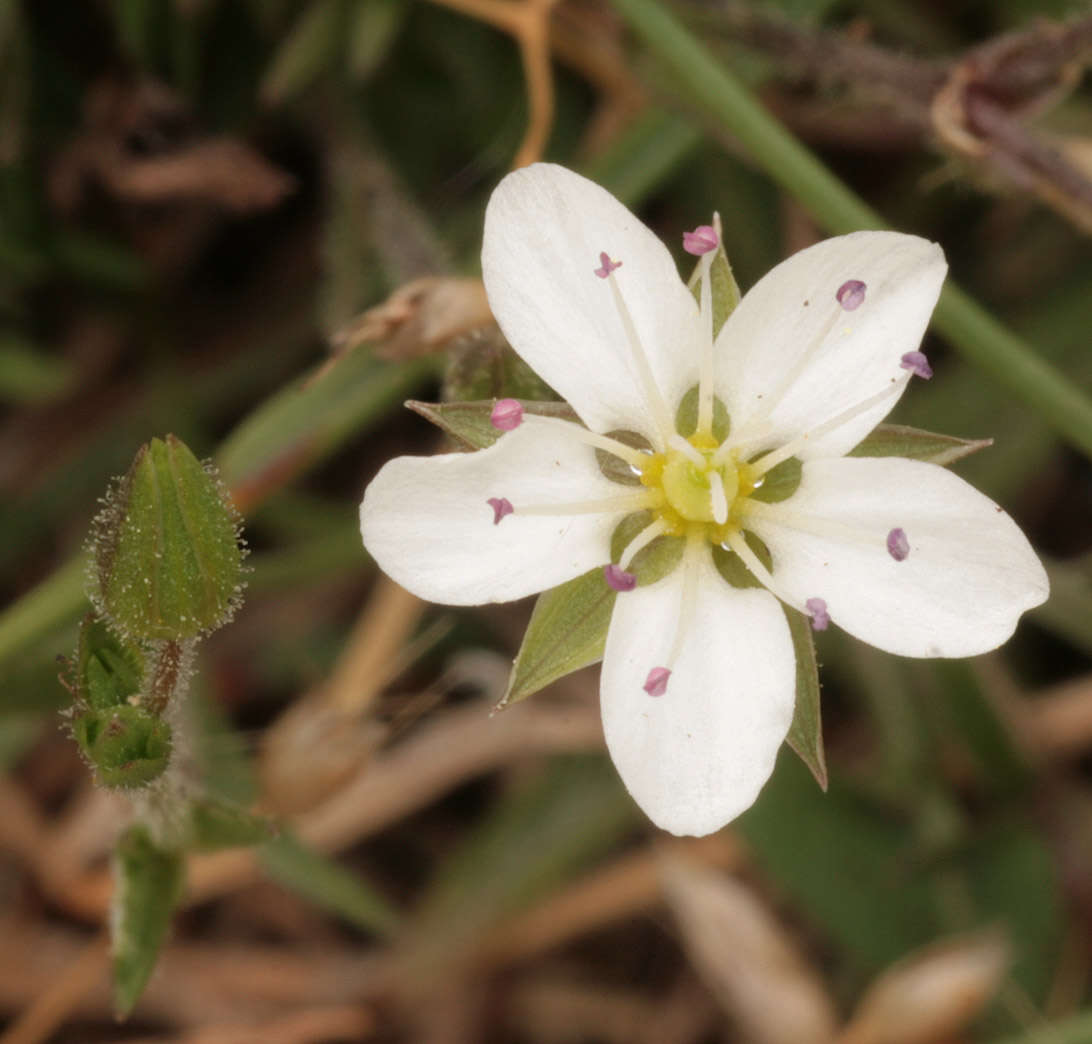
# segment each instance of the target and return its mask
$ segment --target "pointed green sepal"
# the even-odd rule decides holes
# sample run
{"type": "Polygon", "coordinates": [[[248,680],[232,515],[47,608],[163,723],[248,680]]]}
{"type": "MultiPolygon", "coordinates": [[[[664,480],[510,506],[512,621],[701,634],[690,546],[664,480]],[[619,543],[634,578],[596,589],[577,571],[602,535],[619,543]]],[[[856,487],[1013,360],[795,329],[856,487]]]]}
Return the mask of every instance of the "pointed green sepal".
{"type": "Polygon", "coordinates": [[[603,569],[598,567],[539,596],[521,647],[513,664],[507,692],[498,709],[526,698],[564,675],[601,660],[616,593],[605,581],[603,569]]]}
{"type": "Polygon", "coordinates": [[[105,787],[134,789],[146,786],[161,776],[167,770],[172,750],[171,727],[163,720],[136,706],[122,705],[104,709],[90,709],[76,714],[72,721],[72,731],[77,743],[94,770],[98,781],[105,787]]]}
{"type": "MultiPolygon", "coordinates": [[[[407,407],[439,427],[466,449],[482,449],[492,445],[504,433],[491,425],[491,415],[496,399],[460,402],[428,403],[411,400],[404,403],[407,407]]],[[[526,413],[578,422],[577,415],[566,402],[548,401],[520,400],[526,413]]]]}
{"type": "Polygon", "coordinates": [[[110,631],[102,621],[89,614],[81,621],[75,667],[76,697],[84,707],[100,710],[128,704],[130,698],[140,693],[144,672],[144,664],[141,652],[110,631]]]}
{"type": "Polygon", "coordinates": [[[475,336],[461,338],[448,349],[442,396],[445,401],[459,401],[506,397],[534,400],[556,400],[558,397],[510,346],[496,327],[481,329],[475,336]]]}
{"type": "Polygon", "coordinates": [[[181,853],[162,849],[153,843],[146,830],[137,826],[129,829],[120,841],[114,855],[115,887],[111,920],[115,1008],[119,1017],[126,1017],[132,1010],[152,973],[169,928],[173,912],[182,895],[184,882],[184,861],[181,853]]]}
{"type": "Polygon", "coordinates": [[[100,615],[118,632],[131,640],[178,640],[197,637],[226,623],[238,605],[242,588],[244,552],[240,542],[238,517],[217,479],[195,457],[182,442],[169,434],[165,440],[154,439],[139,450],[130,470],[108,497],[107,505],[94,522],[89,593],[100,615]]]}
{"type": "Polygon", "coordinates": [[[850,452],[848,456],[861,457],[901,457],[946,466],[992,445],[994,439],[970,440],[936,433],[901,425],[881,424],[850,452]]]}
{"type": "Polygon", "coordinates": [[[829,785],[822,734],[818,669],[810,620],[804,614],[783,605],[793,643],[796,662],[796,690],[794,716],[786,740],[810,771],[821,788],[825,791],[829,785]]]}
{"type": "Polygon", "coordinates": [[[752,499],[768,503],[782,502],[795,494],[801,482],[803,470],[801,461],[795,457],[790,457],[776,465],[762,477],[761,483],[751,494],[752,499]]]}
{"type": "Polygon", "coordinates": [[[191,810],[189,847],[202,851],[210,851],[224,848],[255,845],[268,841],[276,836],[277,830],[275,823],[267,817],[252,813],[238,806],[212,798],[201,798],[192,803],[191,810]]]}
{"type": "MultiPolygon", "coordinates": [[[[713,313],[713,336],[717,336],[727,319],[739,303],[742,297],[722,243],[718,247],[710,266],[713,313]]],[[[699,304],[701,299],[701,287],[700,276],[702,265],[700,259],[690,278],[688,285],[699,304]]]]}

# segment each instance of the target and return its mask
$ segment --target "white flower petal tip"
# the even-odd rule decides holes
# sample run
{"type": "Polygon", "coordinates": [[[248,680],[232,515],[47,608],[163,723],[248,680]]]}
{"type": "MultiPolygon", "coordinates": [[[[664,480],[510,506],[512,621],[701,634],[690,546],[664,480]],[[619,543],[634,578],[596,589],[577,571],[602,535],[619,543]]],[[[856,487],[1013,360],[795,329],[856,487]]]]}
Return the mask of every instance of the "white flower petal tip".
{"type": "Polygon", "coordinates": [[[866,400],[872,404],[847,423],[810,442],[800,457],[841,456],[851,449],[880,422],[901,395],[908,374],[902,361],[908,352],[917,352],[948,269],[940,246],[918,237],[891,232],[859,232],[818,243],[790,257],[767,274],[744,297],[718,335],[718,393],[727,405],[734,428],[767,422],[769,445],[785,442],[866,400]]]}
{"type": "Polygon", "coordinates": [[[582,442],[567,437],[567,426],[522,425],[483,451],[426,457],[400,457],[387,463],[368,487],[360,509],[363,543],[386,574],[419,597],[444,604],[469,605],[520,598],[560,584],[604,563],[609,557],[610,534],[625,506],[615,513],[579,513],[579,502],[614,496],[619,488],[600,473],[593,451],[582,442]]]}
{"type": "Polygon", "coordinates": [[[632,430],[657,440],[662,435],[650,412],[647,383],[634,356],[634,341],[640,347],[648,373],[665,402],[674,403],[696,382],[700,348],[704,334],[696,303],[679,276],[672,257],[662,242],[604,188],[562,167],[538,163],[508,174],[494,191],[486,211],[482,258],[483,277],[490,306],[505,336],[532,368],[571,405],[587,426],[595,431],[632,430]],[[628,330],[613,297],[618,293],[632,323],[628,330]]]}
{"type": "Polygon", "coordinates": [[[795,670],[792,644],[784,614],[775,599],[765,591],[735,589],[726,584],[704,555],[678,653],[671,659],[681,599],[686,598],[684,569],[618,599],[608,632],[601,685],[602,712],[608,749],[630,794],[657,826],[678,835],[704,835],[717,830],[749,807],[771,774],[779,748],[793,717],[795,670]]]}
{"type": "Polygon", "coordinates": [[[885,651],[913,657],[966,657],[990,651],[1009,639],[1022,613],[1044,602],[1050,592],[1046,573],[1023,533],[1003,510],[960,478],[936,465],[895,458],[847,458],[806,462],[797,494],[754,519],[754,531],[765,541],[773,557],[774,573],[788,596],[803,602],[819,589],[840,628],[885,651]]]}

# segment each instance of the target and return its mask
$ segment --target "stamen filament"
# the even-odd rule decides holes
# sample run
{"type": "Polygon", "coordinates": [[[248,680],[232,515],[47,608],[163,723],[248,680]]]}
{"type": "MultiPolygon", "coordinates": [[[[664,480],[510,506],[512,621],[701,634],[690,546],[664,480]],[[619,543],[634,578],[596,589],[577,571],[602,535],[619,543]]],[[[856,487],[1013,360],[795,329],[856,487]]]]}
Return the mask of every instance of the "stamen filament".
{"type": "Polygon", "coordinates": [[[668,525],[662,518],[654,521],[644,528],[633,538],[623,551],[618,564],[621,569],[627,570],[636,555],[658,537],[668,530],[668,525]]]}
{"type": "Polygon", "coordinates": [[[525,414],[523,422],[525,426],[531,425],[548,427],[564,433],[568,437],[592,447],[606,452],[624,461],[639,470],[649,460],[648,454],[610,437],[593,432],[575,423],[557,418],[547,417],[525,414]]]}
{"type": "Polygon", "coordinates": [[[625,303],[615,277],[611,271],[607,278],[617,310],[629,343],[630,350],[642,384],[649,407],[664,444],[668,441],[674,429],[667,406],[657,386],[646,355],[642,346],[631,316],[625,303]]]}
{"type": "Polygon", "coordinates": [[[663,502],[663,494],[657,490],[649,490],[644,492],[579,502],[542,505],[523,505],[515,507],[513,513],[519,515],[560,516],[580,514],[613,513],[629,512],[659,507],[663,502]]]}
{"type": "Polygon", "coordinates": [[[699,450],[695,447],[684,437],[676,433],[672,434],[668,442],[670,448],[677,450],[687,457],[691,462],[704,470],[706,466],[706,459],[699,450]]]}
{"type": "Polygon", "coordinates": [[[725,539],[732,551],[736,553],[753,575],[773,594],[785,603],[802,612],[806,612],[804,606],[782,590],[771,574],[747,544],[741,531],[737,530],[728,533],[725,539]]]}
{"type": "Polygon", "coordinates": [[[826,435],[853,420],[879,403],[891,397],[895,389],[907,382],[908,376],[894,380],[890,385],[809,431],[804,433],[777,449],[752,462],[750,466],[754,477],[760,477],[785,460],[795,455],[813,439],[826,435]]]}
{"type": "Polygon", "coordinates": [[[666,662],[668,667],[673,670],[682,649],[683,644],[691,628],[696,606],[699,557],[705,547],[703,537],[691,531],[688,535],[681,567],[684,571],[680,602],[680,608],[676,622],[676,630],[671,649],[666,662]]]}
{"type": "Polygon", "coordinates": [[[701,315],[704,331],[701,351],[697,424],[696,431],[699,435],[711,437],[714,412],[714,355],[713,351],[714,337],[713,330],[714,322],[712,300],[711,273],[711,263],[716,254],[714,250],[701,255],[701,315]]]}

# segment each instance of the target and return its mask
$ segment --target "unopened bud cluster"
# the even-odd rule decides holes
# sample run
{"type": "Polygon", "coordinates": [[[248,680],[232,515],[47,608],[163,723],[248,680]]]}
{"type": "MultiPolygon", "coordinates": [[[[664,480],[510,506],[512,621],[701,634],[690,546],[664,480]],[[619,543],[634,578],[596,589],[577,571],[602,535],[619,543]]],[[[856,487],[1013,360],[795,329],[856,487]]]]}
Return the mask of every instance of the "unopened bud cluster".
{"type": "Polygon", "coordinates": [[[217,478],[173,435],[143,445],[127,474],[115,484],[94,522],[89,547],[88,593],[96,612],[83,620],[75,664],[73,734],[103,786],[141,789],[165,773],[174,747],[169,712],[186,688],[195,641],[229,621],[240,601],[244,571],[238,516],[217,478]]]}

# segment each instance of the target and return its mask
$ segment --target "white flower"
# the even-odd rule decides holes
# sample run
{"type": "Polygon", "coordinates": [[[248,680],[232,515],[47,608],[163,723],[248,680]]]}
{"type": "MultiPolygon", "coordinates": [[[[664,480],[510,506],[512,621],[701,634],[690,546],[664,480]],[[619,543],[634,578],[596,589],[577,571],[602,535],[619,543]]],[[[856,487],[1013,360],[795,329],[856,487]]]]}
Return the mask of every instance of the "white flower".
{"type": "Polygon", "coordinates": [[[461,605],[511,600],[553,587],[601,565],[617,596],[606,642],[601,684],[602,717],[609,751],[630,793],[656,824],[677,834],[708,834],[748,808],[769,776],[794,713],[794,650],[781,602],[808,615],[817,630],[832,622],[878,648],[906,656],[964,657],[995,648],[1010,636],[1021,613],[1047,598],[1048,579],[1025,537],[1002,509],[940,466],[903,459],[845,457],[891,409],[913,374],[930,375],[918,349],[947,268],[940,247],[919,238],[887,232],[862,232],[822,242],[781,263],[746,295],[713,341],[708,270],[716,238],[707,226],[687,235],[686,249],[703,256],[702,308],[698,307],[662,243],[604,189],[560,167],[538,164],[505,177],[489,202],[482,267],[490,305],[511,345],[574,409],[585,425],[524,414],[508,399],[493,416],[502,437],[485,451],[389,461],[369,487],[360,510],[364,544],[389,576],[426,600],[461,605]],[[650,542],[673,539],[684,548],[678,566],[656,582],[636,585],[634,559],[650,542]],[[597,448],[629,464],[641,482],[626,485],[607,477],[597,462],[597,448]],[[646,524],[611,565],[611,534],[638,511],[646,524]],[[677,430],[680,401],[697,397],[697,430],[686,439],[677,430]],[[762,586],[733,586],[723,576],[741,561],[762,586]],[[612,432],[638,433],[648,442],[644,451],[608,436],[612,432]],[[782,500],[764,493],[780,463],[782,500]]]}

